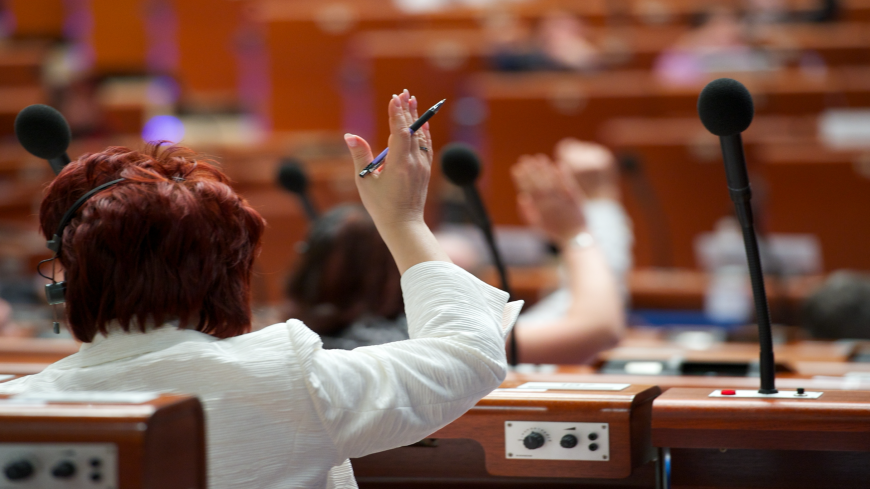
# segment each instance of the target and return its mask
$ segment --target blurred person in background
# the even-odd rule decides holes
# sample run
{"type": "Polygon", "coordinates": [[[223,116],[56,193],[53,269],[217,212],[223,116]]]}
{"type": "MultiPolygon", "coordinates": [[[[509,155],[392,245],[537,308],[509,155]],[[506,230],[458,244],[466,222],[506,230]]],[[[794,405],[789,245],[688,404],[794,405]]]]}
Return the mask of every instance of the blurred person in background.
{"type": "Polygon", "coordinates": [[[588,72],[598,69],[601,65],[600,49],[590,41],[588,28],[582,20],[571,13],[559,10],[553,10],[546,13],[532,30],[524,21],[507,12],[498,11],[490,15],[484,23],[492,67],[500,71],[535,71],[556,70],[588,72]]]}
{"type": "Polygon", "coordinates": [[[325,349],[350,349],[408,339],[408,330],[400,284],[400,277],[395,263],[370,216],[361,205],[348,204],[336,207],[314,221],[301,251],[301,257],[287,282],[286,295],[289,300],[287,317],[297,317],[320,336],[325,349]]]}
{"type": "Polygon", "coordinates": [[[537,36],[540,50],[552,69],[587,72],[596,70],[601,64],[599,48],[590,41],[587,25],[577,16],[567,12],[555,10],[549,12],[542,18],[538,27],[537,36]]]}
{"type": "Polygon", "coordinates": [[[802,323],[814,339],[870,339],[870,274],[848,271],[839,271],[831,274],[822,286],[807,298],[802,306],[802,323]]]}
{"type": "Polygon", "coordinates": [[[526,363],[548,363],[571,364],[588,363],[598,352],[615,346],[624,333],[624,279],[631,265],[631,246],[633,239],[628,218],[620,205],[615,160],[611,152],[601,145],[566,138],[556,145],[554,163],[546,155],[522,156],[512,170],[513,179],[518,191],[519,210],[529,224],[546,235],[558,247],[563,265],[563,283],[560,289],[540,301],[520,316],[516,330],[520,361],[526,363]]]}
{"type": "MultiPolygon", "coordinates": [[[[775,67],[767,52],[756,48],[748,35],[747,26],[736,10],[719,5],[701,14],[695,22],[696,27],[681,37],[675,45],[662,52],[656,60],[653,69],[658,78],[673,84],[694,84],[703,79],[707,73],[727,71],[758,71],[771,69],[775,67]]],[[[757,30],[752,39],[757,42],[761,36],[757,30]]]]}
{"type": "Polygon", "coordinates": [[[493,69],[506,72],[527,71],[540,69],[547,63],[542,54],[534,45],[532,38],[532,31],[528,23],[507,11],[503,10],[495,10],[484,19],[483,27],[491,65],[493,69]]]}

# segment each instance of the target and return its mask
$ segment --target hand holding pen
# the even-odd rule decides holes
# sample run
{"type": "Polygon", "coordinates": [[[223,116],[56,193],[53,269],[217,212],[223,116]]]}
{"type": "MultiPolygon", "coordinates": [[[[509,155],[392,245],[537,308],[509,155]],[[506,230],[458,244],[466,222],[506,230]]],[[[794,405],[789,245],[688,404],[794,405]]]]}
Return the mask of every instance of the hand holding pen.
{"type": "MultiPolygon", "coordinates": [[[[409,128],[411,135],[419,130],[431,117],[435,115],[447,99],[442,99],[413,122],[409,128]]],[[[381,166],[387,155],[389,150],[389,145],[370,163],[359,173],[359,177],[365,177],[366,174],[374,172],[381,166]]],[[[416,118],[416,107],[417,103],[415,97],[410,97],[414,105],[413,113],[416,118]]],[[[428,147],[424,146],[420,146],[421,151],[431,151],[428,147]]],[[[406,89],[403,94],[408,93],[406,89]]]]}
{"type": "MultiPolygon", "coordinates": [[[[400,273],[422,262],[439,261],[450,261],[449,257],[445,254],[423,219],[424,208],[431,174],[433,157],[431,136],[428,129],[428,124],[424,124],[413,134],[410,129],[417,118],[417,101],[405,90],[399,95],[393,97],[388,106],[390,136],[388,145],[390,149],[382,167],[369,178],[354,178],[363,204],[370,215],[395,261],[400,273]]],[[[346,134],[345,139],[353,160],[354,172],[358,174],[373,161],[372,152],[367,142],[358,136],[346,134]]]]}
{"type": "MultiPolygon", "coordinates": [[[[417,100],[404,90],[400,95],[394,96],[388,105],[390,135],[389,140],[389,153],[380,169],[367,178],[355,178],[356,185],[364,205],[380,230],[394,227],[402,223],[423,223],[422,216],[427,193],[433,158],[433,151],[423,151],[433,146],[427,124],[423,125],[414,135],[409,130],[417,118],[417,100]]],[[[372,151],[364,138],[346,133],[345,140],[354,162],[354,172],[358,174],[373,161],[372,151]]]]}

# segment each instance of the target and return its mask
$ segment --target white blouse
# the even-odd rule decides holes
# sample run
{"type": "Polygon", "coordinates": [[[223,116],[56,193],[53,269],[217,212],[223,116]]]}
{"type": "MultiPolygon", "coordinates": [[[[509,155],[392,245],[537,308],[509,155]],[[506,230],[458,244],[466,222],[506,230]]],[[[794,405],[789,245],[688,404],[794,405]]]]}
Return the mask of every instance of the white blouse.
{"type": "Polygon", "coordinates": [[[31,376],[0,384],[0,393],[51,391],[154,391],[197,395],[204,404],[207,426],[209,487],[216,488],[356,488],[349,459],[417,442],[457,418],[500,384],[506,375],[505,338],[522,307],[522,301],[507,303],[507,294],[484,283],[453,264],[427,261],[408,269],[401,280],[411,340],[348,350],[323,350],[318,336],[296,319],[223,341],[196,331],[164,326],[142,333],[113,332],[82,346],[80,351],[31,376]]]}

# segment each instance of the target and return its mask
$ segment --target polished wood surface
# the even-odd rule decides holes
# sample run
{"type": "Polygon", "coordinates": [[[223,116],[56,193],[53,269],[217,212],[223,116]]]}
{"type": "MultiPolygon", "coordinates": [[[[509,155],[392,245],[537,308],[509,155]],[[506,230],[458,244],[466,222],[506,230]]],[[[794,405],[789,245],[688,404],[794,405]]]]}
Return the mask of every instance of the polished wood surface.
{"type": "Polygon", "coordinates": [[[826,390],[819,399],[710,398],[711,389],[699,388],[671,388],[653,403],[652,431],[654,445],[661,447],[684,448],[733,448],[738,449],[870,451],[870,391],[848,391],[826,390]]]}
{"type": "MultiPolygon", "coordinates": [[[[621,374],[601,374],[590,371],[580,373],[576,367],[561,367],[554,373],[542,373],[528,374],[510,373],[507,380],[528,382],[533,381],[562,382],[595,382],[657,385],[664,391],[674,388],[726,388],[757,389],[759,385],[759,377],[749,377],[690,375],[643,375],[621,374]]],[[[777,373],[777,386],[787,390],[803,387],[809,390],[844,389],[870,389],[870,382],[857,378],[791,374],[781,374],[777,373]]]]}
{"type": "MultiPolygon", "coordinates": [[[[710,280],[710,274],[696,269],[679,268],[639,267],[628,272],[627,282],[631,308],[637,309],[668,309],[703,310],[705,298],[710,280]]],[[[769,276],[765,279],[768,300],[772,310],[792,316],[796,315],[804,299],[812,293],[824,282],[825,275],[810,275],[781,278],[769,276]]],[[[528,307],[561,286],[561,281],[558,268],[555,264],[539,266],[507,267],[514,298],[525,300],[528,307]]],[[[489,284],[496,286],[500,283],[496,271],[491,268],[481,272],[481,278],[489,284]]]]}
{"type": "MultiPolygon", "coordinates": [[[[750,362],[757,361],[759,357],[759,345],[751,343],[714,343],[702,349],[691,348],[673,342],[655,339],[643,339],[635,340],[629,339],[622,342],[616,348],[603,352],[599,356],[603,361],[614,360],[668,360],[676,358],[686,361],[733,362],[750,362]]],[[[847,362],[856,345],[848,342],[815,341],[801,341],[774,346],[775,360],[789,370],[793,370],[789,365],[796,361],[847,362]]]]}
{"type": "Polygon", "coordinates": [[[78,351],[81,343],[70,339],[24,338],[6,337],[0,337],[0,361],[6,364],[13,363],[26,363],[47,364],[55,362],[78,351]]]}
{"type": "MultiPolygon", "coordinates": [[[[654,401],[652,425],[653,443],[663,449],[661,456],[669,459],[671,488],[746,488],[750,487],[802,489],[841,487],[863,487],[870,476],[870,391],[847,391],[827,390],[817,399],[709,398],[710,388],[698,389],[672,388],[654,401]]],[[[779,383],[778,388],[782,391],[786,387],[779,383]]]]}
{"type": "Polygon", "coordinates": [[[671,489],[707,489],[711,488],[732,489],[762,488],[767,489],[807,489],[864,488],[870,476],[870,452],[801,450],[709,449],[678,449],[670,449],[671,489]]]}
{"type": "Polygon", "coordinates": [[[3,402],[9,396],[0,396],[0,443],[114,443],[118,449],[118,465],[119,489],[206,489],[205,424],[201,403],[195,398],[176,395],[163,395],[154,400],[143,404],[105,404],[71,403],[26,404],[3,402]]]}

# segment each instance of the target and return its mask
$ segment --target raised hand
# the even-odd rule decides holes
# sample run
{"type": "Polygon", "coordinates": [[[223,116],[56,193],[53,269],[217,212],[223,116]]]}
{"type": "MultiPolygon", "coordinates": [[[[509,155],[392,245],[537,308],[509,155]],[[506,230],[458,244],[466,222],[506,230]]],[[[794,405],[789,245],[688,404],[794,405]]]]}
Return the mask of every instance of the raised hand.
{"type": "Polygon", "coordinates": [[[555,166],[546,155],[539,154],[534,156],[526,155],[520,157],[518,163],[513,166],[511,171],[514,182],[519,191],[518,196],[518,205],[521,213],[531,225],[538,228],[557,244],[561,246],[584,230],[586,225],[582,209],[583,201],[583,194],[571,176],[570,171],[565,165],[555,166]]]}
{"type": "Polygon", "coordinates": [[[619,192],[618,175],[615,158],[609,149],[599,144],[581,141],[571,138],[566,138],[557,143],[554,156],[559,164],[567,166],[588,199],[606,199],[619,200],[619,192]]]}
{"type": "MultiPolygon", "coordinates": [[[[365,178],[354,178],[364,205],[377,225],[403,222],[422,221],[424,208],[433,158],[428,123],[415,133],[410,134],[410,126],[418,118],[417,109],[417,100],[406,89],[399,95],[394,95],[389,104],[390,135],[388,144],[389,152],[383,165],[377,170],[365,178]]],[[[346,133],[345,139],[352,156],[357,174],[373,160],[371,148],[363,138],[346,133]]]]}
{"type": "Polygon", "coordinates": [[[410,126],[417,118],[417,100],[406,89],[399,95],[394,95],[388,107],[390,131],[388,155],[380,168],[362,179],[356,175],[374,159],[370,146],[363,138],[350,134],[344,136],[353,159],[356,184],[363,203],[396,261],[401,273],[416,264],[425,261],[449,261],[423,220],[423,214],[433,158],[431,138],[428,123],[411,135],[410,126]]]}

